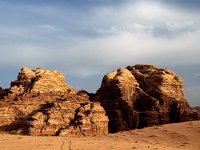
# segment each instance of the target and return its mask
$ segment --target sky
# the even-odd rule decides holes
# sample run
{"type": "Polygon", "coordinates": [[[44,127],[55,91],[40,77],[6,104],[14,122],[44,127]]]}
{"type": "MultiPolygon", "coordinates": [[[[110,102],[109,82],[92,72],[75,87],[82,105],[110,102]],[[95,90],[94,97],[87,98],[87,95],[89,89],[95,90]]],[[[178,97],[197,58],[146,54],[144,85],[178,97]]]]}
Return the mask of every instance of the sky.
{"type": "Polygon", "coordinates": [[[185,92],[189,102],[192,106],[200,105],[200,62],[199,58],[200,54],[200,0],[98,0],[0,0],[0,82],[0,86],[6,88],[10,86],[10,82],[16,79],[18,73],[22,67],[27,67],[34,69],[39,67],[53,70],[57,70],[64,74],[67,82],[78,90],[85,89],[91,92],[95,92],[100,86],[103,75],[118,68],[138,64],[153,64],[160,67],[171,69],[184,79],[185,83],[185,92]]]}

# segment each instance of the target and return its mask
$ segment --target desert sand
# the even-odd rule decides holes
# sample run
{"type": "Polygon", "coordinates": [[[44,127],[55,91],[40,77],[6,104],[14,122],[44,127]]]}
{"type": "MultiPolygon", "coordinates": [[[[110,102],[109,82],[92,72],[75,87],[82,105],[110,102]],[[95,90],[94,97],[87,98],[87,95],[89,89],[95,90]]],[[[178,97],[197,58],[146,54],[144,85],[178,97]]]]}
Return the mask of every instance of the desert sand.
{"type": "Polygon", "coordinates": [[[34,136],[24,136],[18,135],[0,134],[0,150],[114,150],[127,150],[131,149],[144,150],[146,149],[153,150],[200,150],[200,121],[189,121],[191,122],[177,123],[157,126],[134,130],[117,133],[113,134],[109,134],[108,136],[94,137],[82,137],[76,138],[70,137],[34,136]]]}

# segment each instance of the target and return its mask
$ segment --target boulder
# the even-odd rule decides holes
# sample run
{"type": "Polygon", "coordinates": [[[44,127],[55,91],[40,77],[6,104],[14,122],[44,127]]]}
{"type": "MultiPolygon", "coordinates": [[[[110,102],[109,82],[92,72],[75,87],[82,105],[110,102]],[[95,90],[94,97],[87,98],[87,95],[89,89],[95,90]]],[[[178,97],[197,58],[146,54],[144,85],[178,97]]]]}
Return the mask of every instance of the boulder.
{"type": "Polygon", "coordinates": [[[125,69],[126,68],[121,68],[116,71],[111,72],[105,75],[102,81],[101,88],[96,92],[95,100],[99,101],[105,109],[107,114],[109,118],[109,131],[114,132],[150,126],[163,124],[168,123],[185,121],[194,120],[200,119],[200,115],[190,107],[184,95],[183,79],[179,77],[172,71],[156,67],[152,65],[137,65],[133,66],[129,66],[125,69]]]}

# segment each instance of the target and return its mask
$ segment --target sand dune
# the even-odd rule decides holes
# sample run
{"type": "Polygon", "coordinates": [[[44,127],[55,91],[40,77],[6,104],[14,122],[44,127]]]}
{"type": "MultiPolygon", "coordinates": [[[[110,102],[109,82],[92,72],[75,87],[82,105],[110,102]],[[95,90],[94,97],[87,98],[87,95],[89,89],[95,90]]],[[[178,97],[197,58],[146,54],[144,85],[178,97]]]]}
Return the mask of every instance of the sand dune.
{"type": "Polygon", "coordinates": [[[143,150],[147,149],[154,150],[179,150],[177,149],[184,150],[200,150],[200,121],[191,121],[188,122],[173,124],[164,125],[151,127],[143,129],[140,129],[113,134],[107,135],[109,136],[93,137],[72,138],[66,137],[58,137],[42,136],[38,137],[34,136],[26,136],[16,135],[0,134],[0,149],[3,150],[63,150],[113,150],[121,149],[126,150],[132,149],[143,150]]]}

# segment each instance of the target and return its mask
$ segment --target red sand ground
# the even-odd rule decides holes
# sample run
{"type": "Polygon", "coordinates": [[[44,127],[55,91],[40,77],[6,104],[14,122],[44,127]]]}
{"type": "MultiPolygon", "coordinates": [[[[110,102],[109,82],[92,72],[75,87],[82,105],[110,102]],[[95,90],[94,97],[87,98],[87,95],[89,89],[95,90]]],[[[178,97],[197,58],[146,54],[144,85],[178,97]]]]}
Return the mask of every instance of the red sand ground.
{"type": "Polygon", "coordinates": [[[115,134],[111,134],[107,136],[95,137],[70,138],[64,137],[52,137],[48,136],[44,137],[13,135],[5,134],[0,134],[0,150],[129,150],[133,149],[140,150],[147,150],[145,149],[154,150],[200,150],[200,121],[190,121],[192,122],[187,122],[175,124],[171,124],[151,127],[147,128],[123,132],[115,134]]]}

